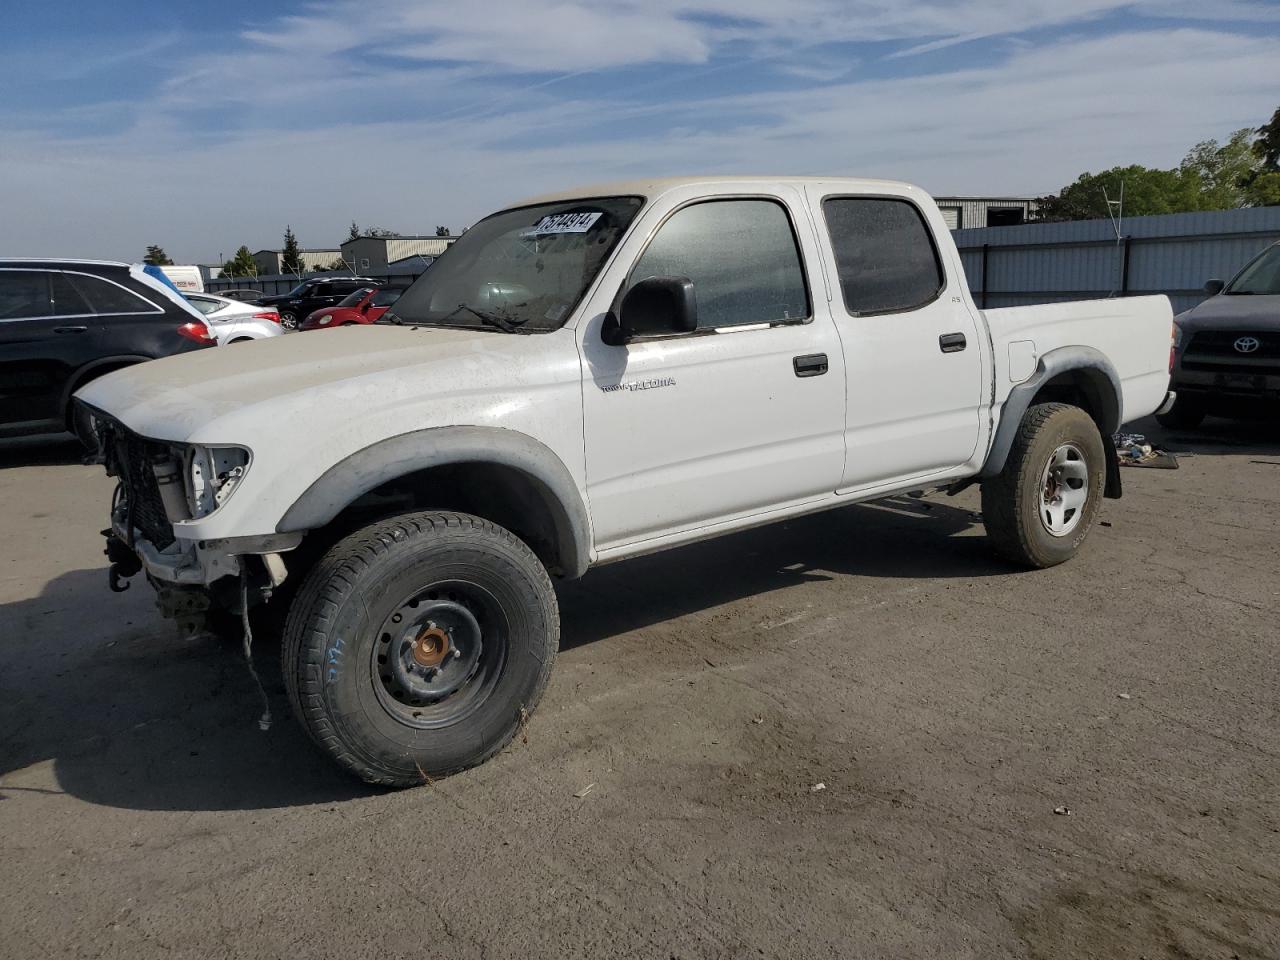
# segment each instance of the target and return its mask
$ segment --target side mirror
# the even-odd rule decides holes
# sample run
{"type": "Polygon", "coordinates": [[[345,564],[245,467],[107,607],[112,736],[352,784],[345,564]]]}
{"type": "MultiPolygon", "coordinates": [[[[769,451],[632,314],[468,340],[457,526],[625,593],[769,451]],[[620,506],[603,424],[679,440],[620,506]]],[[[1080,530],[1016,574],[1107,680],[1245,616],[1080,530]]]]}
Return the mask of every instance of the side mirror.
{"type": "Polygon", "coordinates": [[[651,337],[689,334],[697,330],[697,311],[694,283],[686,277],[649,277],[636,283],[626,292],[616,313],[612,313],[606,319],[602,334],[604,341],[611,345],[621,345],[637,339],[651,337]]]}
{"type": "Polygon", "coordinates": [[[1221,293],[1225,287],[1225,282],[1220,279],[1209,279],[1204,285],[1205,292],[1212,296],[1221,293]]]}
{"type": "Polygon", "coordinates": [[[360,313],[367,313],[372,305],[372,300],[367,300],[360,306],[360,313]]]}

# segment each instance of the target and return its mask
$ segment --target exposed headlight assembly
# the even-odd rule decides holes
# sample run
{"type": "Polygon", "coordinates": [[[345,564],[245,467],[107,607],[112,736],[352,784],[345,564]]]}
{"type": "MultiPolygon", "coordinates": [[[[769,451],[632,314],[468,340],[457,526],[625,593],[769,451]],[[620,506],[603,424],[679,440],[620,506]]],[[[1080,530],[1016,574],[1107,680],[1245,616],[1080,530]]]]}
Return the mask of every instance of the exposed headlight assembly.
{"type": "Polygon", "coordinates": [[[188,447],[186,455],[187,498],[192,518],[200,518],[208,515],[219,507],[232,495],[247,473],[251,462],[250,450],[242,447],[228,446],[205,447],[201,446],[188,447]]]}

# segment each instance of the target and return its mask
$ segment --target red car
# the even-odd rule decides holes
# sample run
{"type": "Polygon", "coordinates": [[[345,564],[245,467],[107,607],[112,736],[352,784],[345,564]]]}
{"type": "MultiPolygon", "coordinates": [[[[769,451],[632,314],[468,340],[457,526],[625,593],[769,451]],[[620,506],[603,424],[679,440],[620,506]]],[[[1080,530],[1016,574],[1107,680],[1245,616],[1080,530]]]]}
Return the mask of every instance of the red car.
{"type": "Polygon", "coordinates": [[[399,299],[405,287],[363,287],[354,291],[336,305],[318,309],[307,315],[298,328],[303,331],[316,330],[353,324],[367,324],[375,322],[387,309],[399,299]]]}

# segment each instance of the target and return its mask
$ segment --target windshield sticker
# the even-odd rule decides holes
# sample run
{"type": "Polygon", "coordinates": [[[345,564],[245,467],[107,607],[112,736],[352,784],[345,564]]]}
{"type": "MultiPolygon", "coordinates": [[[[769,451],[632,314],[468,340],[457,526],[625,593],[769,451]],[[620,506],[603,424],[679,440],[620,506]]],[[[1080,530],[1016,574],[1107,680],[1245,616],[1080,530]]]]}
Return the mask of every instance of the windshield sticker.
{"type": "Polygon", "coordinates": [[[602,215],[601,211],[591,212],[568,213],[546,216],[528,232],[536,235],[572,233],[586,233],[602,215]]]}

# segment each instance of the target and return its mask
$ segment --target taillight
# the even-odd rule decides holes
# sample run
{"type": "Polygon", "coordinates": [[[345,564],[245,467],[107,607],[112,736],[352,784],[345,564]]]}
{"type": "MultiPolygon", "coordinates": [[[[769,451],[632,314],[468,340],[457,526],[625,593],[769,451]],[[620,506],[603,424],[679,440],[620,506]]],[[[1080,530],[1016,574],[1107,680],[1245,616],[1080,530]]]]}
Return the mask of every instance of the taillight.
{"type": "Polygon", "coordinates": [[[1176,323],[1171,327],[1171,343],[1169,355],[1168,373],[1172,374],[1175,367],[1176,354],[1180,339],[1179,335],[1180,331],[1176,323]]]}
{"type": "Polygon", "coordinates": [[[278,312],[274,310],[252,314],[252,318],[268,320],[280,324],[280,317],[278,312]]]}
{"type": "Polygon", "coordinates": [[[215,338],[211,335],[208,328],[204,323],[192,321],[181,325],[177,329],[178,334],[191,340],[204,344],[212,344],[216,342],[215,338]]]}

